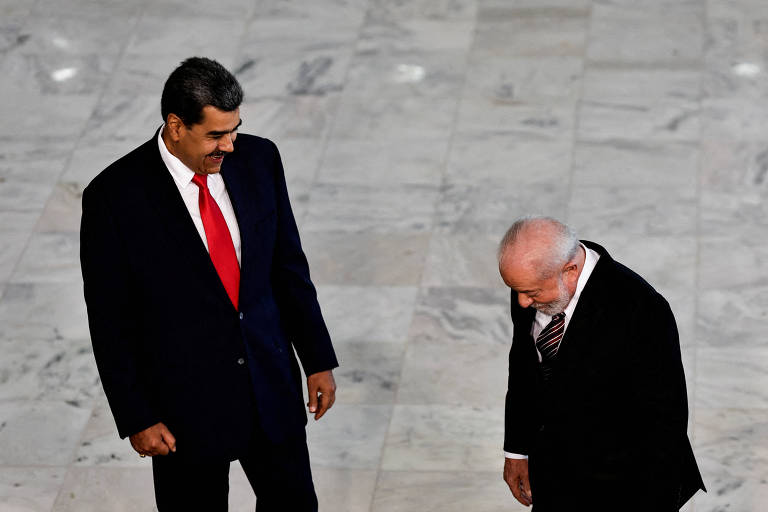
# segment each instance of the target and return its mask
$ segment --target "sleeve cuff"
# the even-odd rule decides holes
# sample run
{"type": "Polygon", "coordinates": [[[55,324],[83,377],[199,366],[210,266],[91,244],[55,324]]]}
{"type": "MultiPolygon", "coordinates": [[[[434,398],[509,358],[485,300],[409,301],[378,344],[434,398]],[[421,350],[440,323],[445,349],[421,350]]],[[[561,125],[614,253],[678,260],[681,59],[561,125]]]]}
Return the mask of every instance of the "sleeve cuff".
{"type": "Polygon", "coordinates": [[[527,460],[528,456],[526,455],[508,452],[504,451],[504,454],[505,458],[523,460],[527,460]]]}

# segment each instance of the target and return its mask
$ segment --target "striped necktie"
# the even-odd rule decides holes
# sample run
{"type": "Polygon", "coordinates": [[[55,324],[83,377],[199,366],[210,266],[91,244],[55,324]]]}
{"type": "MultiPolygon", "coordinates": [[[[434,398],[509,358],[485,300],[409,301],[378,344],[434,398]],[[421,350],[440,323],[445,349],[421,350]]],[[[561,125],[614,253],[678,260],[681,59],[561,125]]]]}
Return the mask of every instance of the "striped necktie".
{"type": "Polygon", "coordinates": [[[545,381],[548,381],[552,373],[552,366],[564,334],[565,318],[565,313],[561,312],[553,316],[551,320],[538,336],[535,342],[537,348],[541,355],[541,366],[545,381]]]}

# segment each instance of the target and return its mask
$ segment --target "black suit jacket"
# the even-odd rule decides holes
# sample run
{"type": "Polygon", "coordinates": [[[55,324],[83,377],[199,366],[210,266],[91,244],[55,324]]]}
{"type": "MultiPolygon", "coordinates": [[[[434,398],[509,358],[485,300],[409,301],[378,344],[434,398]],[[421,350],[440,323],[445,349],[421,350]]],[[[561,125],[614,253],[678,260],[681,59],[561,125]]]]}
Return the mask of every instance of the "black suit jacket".
{"type": "Polygon", "coordinates": [[[282,165],[276,145],[265,139],[240,133],[234,144],[234,151],[225,158],[221,172],[237,218],[241,236],[241,271],[239,311],[230,301],[171,176],[160,157],[156,136],[100,173],[84,191],[81,233],[81,260],[92,343],[101,379],[121,436],[126,437],[162,421],[177,438],[177,455],[238,458],[258,425],[275,442],[300,433],[306,423],[300,373],[293,349],[297,352],[307,375],[338,366],[316,297],[289,202],[282,165]]]}
{"type": "Polygon", "coordinates": [[[666,300],[638,275],[616,261],[599,245],[584,241],[585,245],[599,253],[600,258],[582,292],[559,349],[551,380],[544,384],[531,330],[535,309],[519,307],[516,292],[512,291],[511,313],[514,329],[509,365],[509,379],[506,403],[505,451],[528,455],[534,505],[537,511],[567,510],[579,501],[592,504],[591,510],[602,510],[601,505],[613,510],[676,510],[700,488],[704,488],[686,432],[688,414],[686,388],[675,320],[666,300]]]}

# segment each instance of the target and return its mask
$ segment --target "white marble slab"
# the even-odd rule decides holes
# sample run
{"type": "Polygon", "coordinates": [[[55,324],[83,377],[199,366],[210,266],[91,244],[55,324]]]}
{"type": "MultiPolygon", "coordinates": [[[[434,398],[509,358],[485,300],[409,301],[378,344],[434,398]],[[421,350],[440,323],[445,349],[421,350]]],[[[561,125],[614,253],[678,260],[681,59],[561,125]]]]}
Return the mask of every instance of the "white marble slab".
{"type": "Polygon", "coordinates": [[[69,468],[64,483],[52,511],[59,512],[95,512],[104,510],[105,503],[109,503],[113,510],[118,510],[122,512],[144,512],[154,510],[154,493],[151,468],[89,468],[69,468]]]}
{"type": "Polygon", "coordinates": [[[295,96],[275,98],[258,98],[252,101],[248,99],[240,106],[240,114],[244,122],[243,132],[255,134],[278,141],[284,138],[309,138],[324,139],[338,110],[340,97],[337,93],[320,96],[295,96]]]}
{"type": "Polygon", "coordinates": [[[503,233],[493,234],[467,233],[453,234],[433,233],[430,242],[429,251],[423,273],[422,286],[433,287],[451,286],[460,287],[503,288],[504,284],[499,274],[496,253],[503,233]]]}
{"type": "Polygon", "coordinates": [[[313,476],[316,492],[318,496],[320,510],[331,510],[339,512],[368,512],[377,480],[377,472],[372,470],[353,470],[322,468],[314,468],[313,476]]]}
{"type": "Polygon", "coordinates": [[[343,286],[322,285],[318,287],[318,296],[328,328],[334,341],[354,341],[367,343],[372,345],[381,342],[404,343],[407,335],[417,297],[417,288],[412,286],[343,286]]]}
{"type": "Polygon", "coordinates": [[[60,488],[63,482],[66,471],[66,467],[0,467],[0,508],[6,512],[50,512],[60,488]]]}
{"type": "Polygon", "coordinates": [[[67,339],[89,339],[89,333],[81,283],[15,283],[6,285],[0,305],[0,339],[50,340],[67,339]]]}
{"type": "MultiPolygon", "coordinates": [[[[78,233],[80,229],[80,224],[82,213],[82,186],[76,183],[68,182],[59,182],[54,186],[53,190],[46,203],[35,230],[41,233],[58,233],[61,237],[65,233],[78,233]]],[[[75,243],[79,243],[79,239],[75,239],[75,243]]]]}
{"type": "Polygon", "coordinates": [[[322,418],[316,422],[311,418],[307,429],[310,458],[314,467],[321,468],[354,469],[376,469],[379,465],[382,448],[392,410],[392,405],[357,405],[337,404],[322,418]]]}
{"type": "Polygon", "coordinates": [[[381,466],[384,471],[496,471],[503,465],[503,423],[504,419],[503,406],[493,408],[483,407],[436,405],[396,405],[386,442],[381,466]]]}
{"type": "Polygon", "coordinates": [[[473,52],[489,55],[499,55],[541,57],[583,56],[586,44],[589,15],[589,10],[582,6],[571,4],[562,7],[538,8],[540,4],[518,8],[514,4],[495,2],[492,6],[486,9],[481,7],[478,12],[478,22],[473,45],[473,52]]]}
{"type": "Polygon", "coordinates": [[[73,460],[74,449],[91,412],[90,408],[57,401],[0,400],[0,466],[66,466],[73,460]]]}
{"type": "Polygon", "coordinates": [[[74,465],[80,467],[88,467],[93,466],[108,467],[151,468],[151,460],[147,458],[141,458],[133,449],[128,439],[120,439],[111,413],[103,393],[100,398],[96,400],[95,406],[78,443],[74,459],[74,465]]]}
{"type": "Polygon", "coordinates": [[[381,405],[394,403],[401,375],[403,356],[405,344],[401,342],[380,342],[372,343],[363,341],[357,342],[339,341],[331,334],[334,341],[334,347],[340,366],[334,370],[334,376],[337,386],[336,403],[347,404],[381,405]]]}
{"type": "Polygon", "coordinates": [[[79,283],[82,278],[79,257],[79,233],[69,232],[65,233],[37,233],[32,235],[21,258],[16,267],[10,281],[16,283],[51,283],[55,282],[70,283],[79,283]]]}
{"type": "Polygon", "coordinates": [[[735,347],[721,348],[701,348],[697,349],[696,408],[766,408],[768,401],[768,350],[752,348],[740,348],[734,343],[735,347]]]}
{"type": "Polygon", "coordinates": [[[313,280],[317,284],[358,285],[391,285],[414,286],[420,283],[429,242],[429,235],[424,233],[406,234],[387,234],[316,232],[309,231],[302,235],[303,245],[309,259],[313,280]],[[398,265],[390,265],[395,260],[398,265]]]}
{"type": "Polygon", "coordinates": [[[475,472],[463,471],[454,472],[438,471],[382,471],[372,506],[372,512],[406,512],[418,510],[428,512],[461,512],[469,510],[476,512],[517,511],[530,510],[517,502],[500,476],[503,463],[499,458],[498,471],[475,472]]]}

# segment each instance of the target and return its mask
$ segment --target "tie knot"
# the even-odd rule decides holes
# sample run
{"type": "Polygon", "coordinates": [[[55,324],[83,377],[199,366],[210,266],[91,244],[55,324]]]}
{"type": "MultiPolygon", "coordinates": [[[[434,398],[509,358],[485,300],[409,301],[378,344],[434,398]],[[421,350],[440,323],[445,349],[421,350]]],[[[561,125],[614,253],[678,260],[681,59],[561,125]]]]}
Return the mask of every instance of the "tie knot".
{"type": "Polygon", "coordinates": [[[558,322],[564,319],[565,315],[564,311],[553,316],[551,320],[554,322],[558,322]]]}
{"type": "Polygon", "coordinates": [[[207,177],[209,177],[205,174],[199,174],[195,173],[195,174],[192,179],[192,180],[199,188],[203,189],[207,189],[207,177]]]}

